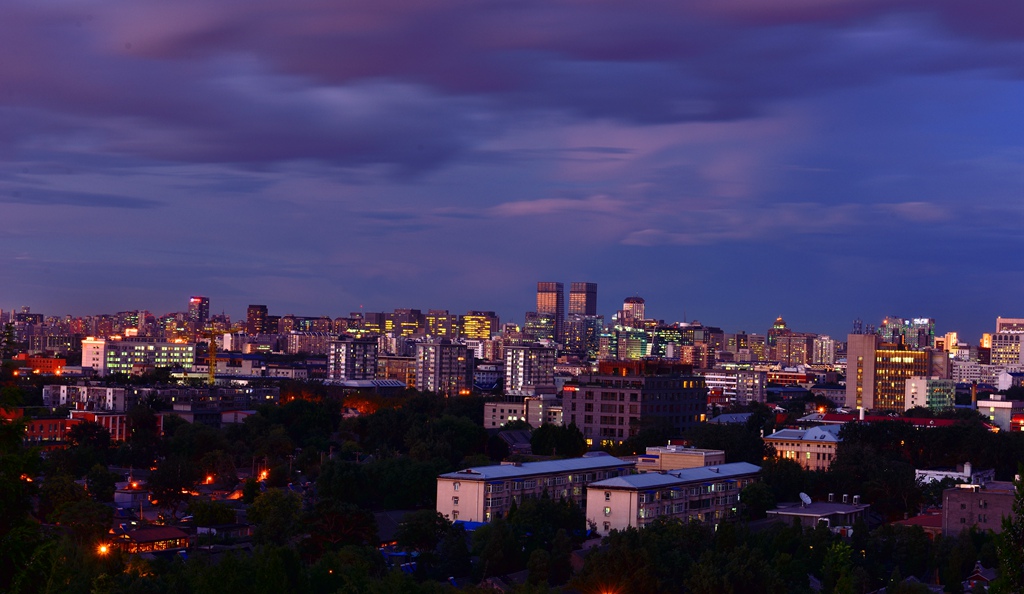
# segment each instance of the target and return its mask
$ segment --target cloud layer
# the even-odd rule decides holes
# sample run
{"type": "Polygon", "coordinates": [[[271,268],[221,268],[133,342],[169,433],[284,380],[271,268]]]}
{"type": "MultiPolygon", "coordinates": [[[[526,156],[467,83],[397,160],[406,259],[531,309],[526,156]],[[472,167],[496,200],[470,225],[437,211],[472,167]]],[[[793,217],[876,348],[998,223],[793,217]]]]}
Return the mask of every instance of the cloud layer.
{"type": "Polygon", "coordinates": [[[698,2],[527,1],[523,2],[262,0],[218,2],[95,1],[44,3],[14,0],[0,23],[0,239],[2,308],[28,304],[52,311],[82,313],[133,307],[175,308],[179,296],[206,292],[236,314],[250,301],[339,315],[360,305],[497,309],[513,319],[530,307],[532,282],[542,279],[597,280],[608,313],[622,294],[644,293],[657,316],[678,320],[686,311],[723,326],[766,326],[783,310],[827,332],[846,332],[849,317],[940,315],[976,334],[1020,302],[1021,264],[1005,254],[1020,253],[1024,197],[1024,60],[1024,5],[1015,0],[993,0],[979,5],[950,0],[785,0],[698,2]],[[1007,273],[1010,287],[982,306],[962,301],[963,289],[1007,273]],[[998,236],[1005,248],[985,247],[998,236]]]}

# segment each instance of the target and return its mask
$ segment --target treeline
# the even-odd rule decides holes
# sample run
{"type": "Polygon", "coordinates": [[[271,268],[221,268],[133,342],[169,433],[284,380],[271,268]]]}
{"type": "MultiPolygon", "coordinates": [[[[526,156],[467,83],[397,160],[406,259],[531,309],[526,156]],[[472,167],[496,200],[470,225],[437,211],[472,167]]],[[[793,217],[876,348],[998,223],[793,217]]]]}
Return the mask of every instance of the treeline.
{"type": "Polygon", "coordinates": [[[963,592],[961,583],[978,560],[990,568],[998,562],[992,535],[969,530],[956,537],[931,539],[918,527],[886,526],[869,533],[863,524],[855,526],[852,539],[842,539],[823,526],[812,529],[778,523],[754,532],[741,525],[721,524],[716,531],[708,525],[659,520],[641,529],[633,528],[613,533],[602,548],[588,555],[581,571],[569,584],[583,592],[612,591],[622,594],[650,594],[684,592],[695,594],[730,593],[768,594],[824,592],[848,594],[886,589],[897,593],[930,592],[922,583],[944,583],[947,592],[963,592]],[[913,575],[919,583],[903,581],[913,575]]]}

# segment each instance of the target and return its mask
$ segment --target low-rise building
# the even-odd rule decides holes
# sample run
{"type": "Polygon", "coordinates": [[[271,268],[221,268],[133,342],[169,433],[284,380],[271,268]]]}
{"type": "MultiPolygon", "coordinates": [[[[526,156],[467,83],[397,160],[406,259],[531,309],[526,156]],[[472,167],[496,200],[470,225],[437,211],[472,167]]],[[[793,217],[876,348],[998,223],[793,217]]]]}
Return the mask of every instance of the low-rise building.
{"type": "Polygon", "coordinates": [[[863,520],[870,506],[860,502],[860,496],[856,495],[850,497],[844,494],[843,501],[820,501],[808,503],[795,503],[781,504],[774,510],[767,511],[767,516],[771,519],[781,520],[790,525],[796,522],[805,527],[813,528],[823,523],[830,528],[851,527],[859,520],[863,520]]]}
{"type": "Polygon", "coordinates": [[[996,394],[991,394],[987,400],[978,399],[977,404],[977,411],[989,419],[991,423],[999,427],[1000,430],[1010,431],[1013,416],[1019,414],[1024,414],[1024,400],[1007,400],[1004,395],[996,394]]]}
{"type": "Polygon", "coordinates": [[[521,504],[524,499],[541,497],[545,492],[552,498],[573,501],[586,509],[587,485],[592,482],[630,474],[635,464],[598,452],[579,458],[538,462],[514,463],[470,468],[437,476],[436,510],[453,521],[488,522],[506,515],[512,504],[521,504]]]}
{"type": "Polygon", "coordinates": [[[1002,531],[1002,517],[1013,517],[1013,505],[1015,493],[1014,483],[1009,482],[992,482],[982,485],[962,484],[954,488],[946,489],[943,493],[943,536],[954,536],[975,526],[980,530],[990,530],[997,534],[1002,531]]]}
{"type": "Polygon", "coordinates": [[[807,429],[783,429],[765,437],[764,441],[775,448],[778,458],[794,460],[807,470],[827,470],[835,457],[838,444],[841,440],[839,433],[841,426],[837,425],[824,425],[807,429]]]}
{"type": "Polygon", "coordinates": [[[561,426],[563,423],[562,400],[552,395],[545,395],[498,402],[489,402],[484,404],[484,427],[490,429],[498,428],[510,421],[520,420],[528,422],[533,428],[537,428],[544,424],[551,424],[561,426]]]}
{"type": "Polygon", "coordinates": [[[632,526],[641,527],[660,518],[673,518],[717,524],[736,515],[739,510],[739,493],[745,486],[759,480],[760,467],[744,462],[731,464],[620,476],[594,482],[587,487],[587,520],[597,526],[597,531],[604,536],[612,530],[622,530],[632,526]]]}
{"type": "Polygon", "coordinates": [[[636,469],[641,472],[656,472],[708,466],[714,466],[726,464],[725,454],[723,450],[702,449],[668,444],[664,446],[651,446],[646,448],[646,453],[637,457],[636,469]]]}
{"type": "Polygon", "coordinates": [[[935,411],[942,411],[952,409],[955,403],[956,384],[953,380],[936,377],[915,376],[907,379],[905,383],[905,411],[917,407],[925,408],[935,411]]]}
{"type": "Polygon", "coordinates": [[[939,482],[946,479],[950,479],[959,482],[977,485],[983,485],[994,480],[995,474],[995,469],[979,470],[974,469],[969,461],[953,469],[915,470],[915,478],[920,483],[926,484],[934,482],[939,482]]]}

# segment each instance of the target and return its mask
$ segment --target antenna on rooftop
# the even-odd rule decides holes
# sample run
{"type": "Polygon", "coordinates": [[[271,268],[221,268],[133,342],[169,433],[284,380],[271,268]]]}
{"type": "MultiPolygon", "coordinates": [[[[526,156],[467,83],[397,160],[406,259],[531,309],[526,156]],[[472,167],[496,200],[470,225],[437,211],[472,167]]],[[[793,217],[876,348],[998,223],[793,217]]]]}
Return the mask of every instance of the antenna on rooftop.
{"type": "Polygon", "coordinates": [[[803,492],[799,492],[799,497],[803,504],[802,508],[812,503],[810,496],[803,492]]]}

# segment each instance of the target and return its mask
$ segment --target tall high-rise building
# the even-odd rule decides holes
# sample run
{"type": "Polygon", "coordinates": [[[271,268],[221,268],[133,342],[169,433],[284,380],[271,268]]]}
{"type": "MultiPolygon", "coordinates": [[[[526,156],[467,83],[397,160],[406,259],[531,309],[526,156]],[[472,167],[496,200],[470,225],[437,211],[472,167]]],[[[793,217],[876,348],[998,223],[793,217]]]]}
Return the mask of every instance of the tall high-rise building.
{"type": "Polygon", "coordinates": [[[886,317],[878,327],[877,332],[883,342],[895,344],[903,344],[910,348],[921,349],[933,347],[935,339],[934,327],[935,323],[934,319],[928,318],[921,318],[905,319],[897,317],[886,317]]]}
{"type": "Polygon", "coordinates": [[[570,286],[569,307],[568,313],[571,315],[575,314],[589,316],[597,316],[597,284],[588,282],[572,282],[570,286]]]}
{"type": "Polygon", "coordinates": [[[538,312],[526,312],[525,317],[523,331],[524,336],[527,340],[539,342],[542,341],[556,341],[556,321],[555,314],[538,312]]]}
{"type": "Polygon", "coordinates": [[[931,349],[922,350],[912,349],[907,346],[883,342],[877,334],[852,335],[848,336],[847,353],[846,406],[890,412],[901,412],[905,411],[906,381],[911,378],[921,376],[929,377],[934,376],[945,377],[947,370],[941,369],[943,361],[948,361],[948,357],[940,351],[936,357],[931,349]]]}
{"type": "Polygon", "coordinates": [[[645,301],[642,297],[636,296],[628,297],[624,300],[622,311],[623,315],[620,318],[620,324],[624,322],[623,318],[627,321],[637,322],[645,319],[645,301]]]}
{"type": "Polygon", "coordinates": [[[268,313],[268,309],[266,305],[249,305],[247,309],[246,324],[246,333],[251,336],[254,336],[265,332],[266,322],[268,313]]]}
{"type": "Polygon", "coordinates": [[[556,342],[562,342],[563,338],[565,314],[565,304],[563,283],[557,282],[537,282],[537,289],[536,312],[539,314],[550,314],[554,316],[553,333],[553,337],[556,342]]]}
{"type": "Polygon", "coordinates": [[[996,332],[1024,332],[1024,318],[1009,318],[997,317],[997,323],[996,332]]]}
{"type": "Polygon", "coordinates": [[[210,302],[208,297],[198,296],[194,296],[189,299],[188,316],[189,321],[193,323],[195,329],[202,329],[209,318],[209,314],[210,302]]]}
{"type": "Polygon", "coordinates": [[[443,337],[450,338],[456,335],[458,331],[458,316],[450,313],[446,310],[430,309],[425,317],[427,334],[432,337],[443,337]]]}
{"type": "Polygon", "coordinates": [[[328,354],[328,374],[331,379],[342,380],[364,380],[375,379],[377,372],[378,344],[375,338],[362,338],[344,337],[330,343],[328,354]]]}
{"type": "Polygon", "coordinates": [[[425,342],[416,344],[416,389],[441,394],[450,397],[470,394],[473,383],[473,354],[467,346],[453,342],[448,339],[443,339],[432,342],[425,342]]]}
{"type": "Polygon", "coordinates": [[[538,394],[554,394],[555,390],[554,375],[554,368],[556,361],[556,354],[555,349],[538,346],[511,346],[505,349],[505,394],[521,396],[532,396],[538,394]]]}
{"type": "Polygon", "coordinates": [[[471,339],[488,340],[495,334],[499,333],[500,320],[496,313],[492,311],[470,311],[461,318],[461,337],[471,339]]]}

